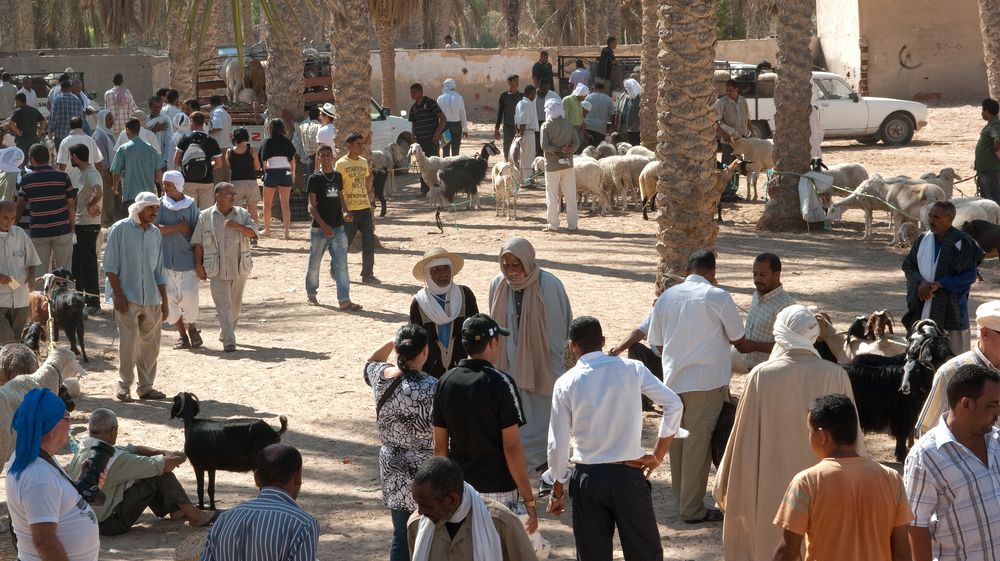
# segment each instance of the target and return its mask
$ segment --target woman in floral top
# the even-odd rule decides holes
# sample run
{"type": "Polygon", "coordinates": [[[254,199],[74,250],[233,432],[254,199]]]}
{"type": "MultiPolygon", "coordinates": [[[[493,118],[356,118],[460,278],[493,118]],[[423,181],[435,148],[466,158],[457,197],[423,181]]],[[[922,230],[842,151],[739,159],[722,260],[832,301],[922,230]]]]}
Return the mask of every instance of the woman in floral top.
{"type": "Polygon", "coordinates": [[[394,340],[384,345],[369,358],[364,369],[365,381],[372,387],[376,408],[377,428],[382,445],[379,454],[380,472],[384,503],[390,509],[393,525],[393,535],[390,552],[390,561],[407,561],[409,557],[407,538],[407,521],[416,507],[410,491],[418,466],[433,454],[433,441],[431,421],[432,404],[437,382],[435,378],[421,371],[428,356],[428,335],[422,326],[406,325],[399,329],[394,340]],[[394,349],[397,355],[395,365],[386,362],[394,349]]]}

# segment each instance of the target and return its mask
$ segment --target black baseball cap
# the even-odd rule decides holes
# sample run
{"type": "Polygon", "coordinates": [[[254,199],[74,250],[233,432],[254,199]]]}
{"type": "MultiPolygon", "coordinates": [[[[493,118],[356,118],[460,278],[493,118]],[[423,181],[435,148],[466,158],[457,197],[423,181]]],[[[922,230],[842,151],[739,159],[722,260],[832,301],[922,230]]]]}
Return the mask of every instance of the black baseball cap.
{"type": "Polygon", "coordinates": [[[498,335],[509,336],[510,332],[505,329],[500,327],[492,317],[486,314],[478,313],[468,318],[463,322],[462,329],[462,338],[472,341],[480,341],[484,339],[492,338],[498,335]]]}

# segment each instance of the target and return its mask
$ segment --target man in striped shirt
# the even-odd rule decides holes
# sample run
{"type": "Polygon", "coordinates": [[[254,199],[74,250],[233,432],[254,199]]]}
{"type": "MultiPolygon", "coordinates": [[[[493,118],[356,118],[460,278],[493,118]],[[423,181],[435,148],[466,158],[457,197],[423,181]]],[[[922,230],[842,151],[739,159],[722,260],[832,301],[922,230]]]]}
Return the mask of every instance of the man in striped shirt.
{"type": "Polygon", "coordinates": [[[903,477],[908,499],[916,517],[908,531],[914,561],[995,561],[1000,559],[1000,534],[994,536],[994,525],[1000,518],[1000,433],[995,425],[1000,411],[1000,374],[989,368],[976,365],[968,365],[960,367],[948,385],[947,392],[950,411],[941,416],[938,424],[915,445],[906,458],[903,477]]]}
{"type": "Polygon", "coordinates": [[[17,222],[21,219],[26,207],[30,206],[30,236],[41,262],[38,273],[43,274],[57,268],[71,269],[72,265],[73,242],[76,210],[76,196],[77,190],[66,173],[53,169],[49,164],[50,155],[47,146],[35,143],[29,150],[30,167],[33,171],[22,178],[17,199],[17,222]]]}
{"type": "Polygon", "coordinates": [[[315,518],[300,508],[295,502],[302,485],[302,457],[294,447],[279,443],[268,446],[259,453],[254,474],[255,483],[261,490],[258,497],[220,514],[215,524],[210,531],[199,561],[316,561],[319,527],[315,518]]]}

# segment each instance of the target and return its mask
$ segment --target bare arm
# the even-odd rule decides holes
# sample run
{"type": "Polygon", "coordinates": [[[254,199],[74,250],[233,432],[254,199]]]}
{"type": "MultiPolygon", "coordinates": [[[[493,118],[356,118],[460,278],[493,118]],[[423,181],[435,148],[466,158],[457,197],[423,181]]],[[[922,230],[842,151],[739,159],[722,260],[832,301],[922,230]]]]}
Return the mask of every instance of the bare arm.
{"type": "Polygon", "coordinates": [[[448,429],[434,426],[433,429],[434,455],[447,457],[448,447],[448,429]]]}
{"type": "Polygon", "coordinates": [[[15,223],[19,222],[23,216],[26,205],[26,198],[22,195],[17,197],[16,209],[15,218],[15,223]]]}
{"type": "MultiPolygon", "coordinates": [[[[931,561],[932,557],[931,536],[928,528],[924,527],[919,527],[910,525],[908,529],[909,544],[913,561],[931,561]]],[[[893,555],[895,560],[896,556],[895,539],[896,533],[894,528],[893,533],[893,555]]]]}
{"type": "Polygon", "coordinates": [[[740,353],[763,352],[771,352],[774,343],[759,342],[747,339],[746,337],[743,337],[738,340],[731,343],[740,353]]]}
{"type": "Polygon", "coordinates": [[[893,561],[909,561],[912,559],[908,537],[908,530],[909,526],[904,525],[893,528],[891,535],[891,548],[893,561]]]}
{"type": "Polygon", "coordinates": [[[633,345],[645,339],[647,334],[638,329],[635,329],[618,344],[608,350],[608,355],[615,356],[628,349],[633,345]]]}
{"type": "Polygon", "coordinates": [[[800,557],[802,546],[803,536],[790,531],[786,529],[783,533],[782,542],[778,547],[774,556],[774,561],[797,561],[800,557]]]}
{"type": "Polygon", "coordinates": [[[76,198],[67,198],[67,207],[69,215],[69,221],[70,231],[75,232],[76,211],[76,198]]]}
{"type": "MultiPolygon", "coordinates": [[[[375,351],[373,353],[368,359],[369,362],[387,362],[388,359],[394,347],[394,341],[390,341],[375,351]]],[[[313,197],[314,193],[309,195],[313,197]]]]}
{"type": "MultiPolygon", "coordinates": [[[[517,486],[518,491],[524,501],[532,501],[534,497],[527,470],[526,460],[517,425],[513,425],[502,430],[502,436],[504,451],[504,455],[508,469],[517,486]]],[[[537,528],[537,513],[535,508],[528,508],[529,521],[527,527],[529,533],[533,533],[537,528]]]]}
{"type": "Polygon", "coordinates": [[[63,545],[60,541],[57,535],[57,523],[39,523],[30,525],[32,542],[42,561],[68,561],[68,556],[63,545]]]}

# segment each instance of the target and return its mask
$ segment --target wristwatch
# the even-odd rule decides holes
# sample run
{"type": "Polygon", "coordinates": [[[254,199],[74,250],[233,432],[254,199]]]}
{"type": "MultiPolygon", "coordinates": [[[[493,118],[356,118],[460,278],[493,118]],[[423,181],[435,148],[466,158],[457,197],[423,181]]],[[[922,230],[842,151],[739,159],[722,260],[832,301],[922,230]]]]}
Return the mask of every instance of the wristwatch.
{"type": "Polygon", "coordinates": [[[532,509],[536,509],[536,501],[533,499],[528,500],[524,501],[526,508],[532,509]]]}

